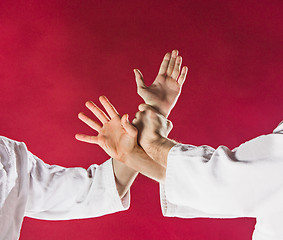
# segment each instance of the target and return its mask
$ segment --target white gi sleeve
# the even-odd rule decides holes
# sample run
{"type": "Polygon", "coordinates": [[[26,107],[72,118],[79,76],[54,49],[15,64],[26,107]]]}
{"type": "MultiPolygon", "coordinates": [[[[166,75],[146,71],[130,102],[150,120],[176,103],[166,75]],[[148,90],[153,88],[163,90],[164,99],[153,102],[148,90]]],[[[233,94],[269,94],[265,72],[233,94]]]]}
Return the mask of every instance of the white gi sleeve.
{"type": "Polygon", "coordinates": [[[66,168],[55,165],[48,165],[32,154],[28,152],[28,161],[30,165],[29,180],[29,187],[28,198],[25,215],[34,218],[52,220],[59,220],[95,217],[120,211],[125,210],[129,208],[130,196],[128,191],[125,197],[121,200],[116,188],[114,173],[113,174],[112,158],[99,166],[94,164],[86,170],[82,168],[66,168]]]}
{"type": "MultiPolygon", "coordinates": [[[[208,146],[195,147],[197,146],[179,144],[171,149],[168,156],[166,178],[164,185],[160,185],[161,201],[162,211],[165,216],[189,218],[204,217],[222,218],[239,217],[257,217],[259,222],[263,222],[264,216],[277,216],[283,212],[283,138],[282,127],[276,129],[273,134],[264,135],[247,142],[232,151],[223,146],[214,149],[208,146]]],[[[265,234],[269,234],[268,228],[258,227],[255,228],[257,234],[264,229],[265,234]]],[[[268,225],[263,224],[264,227],[268,225]]]]}

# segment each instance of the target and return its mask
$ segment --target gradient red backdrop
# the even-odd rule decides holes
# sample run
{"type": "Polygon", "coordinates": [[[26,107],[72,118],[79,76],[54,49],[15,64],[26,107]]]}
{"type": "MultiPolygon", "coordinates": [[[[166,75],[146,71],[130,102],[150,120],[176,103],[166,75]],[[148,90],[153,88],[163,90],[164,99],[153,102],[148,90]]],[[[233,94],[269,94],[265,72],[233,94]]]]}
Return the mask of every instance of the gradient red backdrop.
{"type": "MultiPolygon", "coordinates": [[[[190,72],[177,105],[170,115],[174,128],[170,136],[179,141],[196,145],[206,144],[215,147],[221,144],[233,148],[245,141],[262,134],[270,133],[282,119],[283,55],[282,47],[283,5],[282,1],[150,1],[72,1],[7,1],[1,0],[0,5],[0,68],[1,90],[0,104],[1,108],[1,135],[20,141],[24,141],[32,152],[48,163],[61,165],[66,167],[81,166],[87,168],[91,163],[103,163],[109,157],[97,146],[82,143],[75,140],[74,134],[78,132],[93,134],[92,130],[82,124],[77,118],[78,112],[85,111],[84,102],[90,99],[97,102],[98,96],[104,94],[114,103],[120,113],[129,113],[132,118],[141,100],[136,93],[133,68],[139,68],[144,74],[146,83],[152,83],[164,54],[176,48],[180,50],[185,65],[189,66],[190,72]]],[[[140,175],[133,185],[131,207],[128,211],[92,219],[64,221],[43,221],[25,218],[21,234],[21,240],[56,239],[115,239],[119,240],[134,239],[245,240],[251,239],[255,219],[234,219],[230,220],[166,218],[162,216],[159,201],[158,184],[140,175]]]]}

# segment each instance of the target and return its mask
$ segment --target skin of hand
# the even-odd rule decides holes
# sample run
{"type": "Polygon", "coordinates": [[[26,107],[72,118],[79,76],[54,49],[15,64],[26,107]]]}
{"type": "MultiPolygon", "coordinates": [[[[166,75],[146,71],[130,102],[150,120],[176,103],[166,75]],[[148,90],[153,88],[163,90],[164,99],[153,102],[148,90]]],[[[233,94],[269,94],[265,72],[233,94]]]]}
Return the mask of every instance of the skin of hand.
{"type": "Polygon", "coordinates": [[[137,129],[131,125],[128,121],[128,116],[126,113],[121,119],[118,113],[106,97],[102,96],[99,99],[101,103],[109,115],[110,119],[99,107],[89,100],[86,104],[87,108],[99,119],[102,125],[91,119],[82,113],[77,116],[84,122],[98,132],[98,136],[89,136],[81,134],[77,134],[76,137],[78,140],[85,141],[91,143],[97,144],[110,156],[124,163],[126,158],[125,156],[129,154],[137,148],[136,140],[137,134],[137,129]]]}
{"type": "MultiPolygon", "coordinates": [[[[127,166],[118,160],[113,157],[113,170],[115,177],[116,187],[120,197],[123,198],[130,188],[135,179],[138,174],[138,172],[127,166]]],[[[100,101],[105,105],[106,105],[109,112],[109,116],[113,118],[113,125],[110,125],[112,128],[114,124],[120,126],[120,118],[117,112],[113,106],[109,102],[105,97],[100,97],[100,101]]],[[[100,121],[105,123],[110,120],[108,116],[92,102],[86,102],[86,107],[95,114],[100,121]]],[[[80,120],[81,120],[93,129],[97,131],[101,130],[100,124],[99,124],[88,117],[83,113],[80,113],[78,116],[80,120]]],[[[78,134],[75,136],[77,140],[89,143],[96,143],[96,141],[103,141],[102,139],[100,140],[96,139],[94,136],[90,136],[82,134],[78,134]]],[[[113,152],[106,152],[110,155],[113,152]]],[[[117,154],[113,154],[113,156],[115,155],[117,154]]]]}
{"type": "MultiPolygon", "coordinates": [[[[85,142],[97,144],[109,155],[113,158],[124,164],[117,163],[119,162],[114,163],[114,172],[117,179],[124,174],[122,173],[129,173],[127,168],[117,174],[115,171],[115,165],[120,171],[122,166],[126,164],[128,168],[134,169],[135,171],[133,176],[133,170],[131,170],[129,178],[126,178],[131,182],[127,184],[116,184],[120,196],[128,190],[138,171],[139,172],[157,181],[162,182],[165,176],[165,170],[152,160],[137,143],[137,137],[138,131],[128,120],[128,115],[126,114],[121,118],[116,110],[106,97],[102,96],[99,99],[109,116],[109,117],[98,107],[93,102],[89,101],[86,103],[86,107],[100,120],[101,124],[98,123],[87,116],[83,112],[78,114],[79,119],[98,132],[98,136],[91,136],[83,134],[76,134],[76,139],[85,142]],[[118,189],[122,185],[123,190],[118,189]],[[128,187],[125,190],[125,185],[128,187]]],[[[128,182],[123,180],[122,180],[122,182],[128,182]]]]}
{"type": "Polygon", "coordinates": [[[132,123],[139,129],[138,139],[141,146],[148,155],[155,161],[162,166],[166,168],[167,164],[167,157],[170,150],[173,146],[178,144],[172,140],[168,139],[167,137],[173,127],[172,122],[167,119],[162,115],[154,108],[146,104],[142,104],[138,106],[140,111],[136,113],[136,116],[132,123]]]}
{"type": "Polygon", "coordinates": [[[170,112],[176,103],[181,91],[182,86],[186,78],[188,70],[186,66],[182,68],[181,72],[182,57],[178,55],[178,50],[173,50],[172,53],[166,53],[161,64],[158,74],[151,86],[147,86],[145,85],[142,73],[138,69],[134,69],[135,77],[137,85],[137,91],[141,98],[143,98],[144,102],[149,105],[153,107],[164,116],[168,117],[170,112]]]}

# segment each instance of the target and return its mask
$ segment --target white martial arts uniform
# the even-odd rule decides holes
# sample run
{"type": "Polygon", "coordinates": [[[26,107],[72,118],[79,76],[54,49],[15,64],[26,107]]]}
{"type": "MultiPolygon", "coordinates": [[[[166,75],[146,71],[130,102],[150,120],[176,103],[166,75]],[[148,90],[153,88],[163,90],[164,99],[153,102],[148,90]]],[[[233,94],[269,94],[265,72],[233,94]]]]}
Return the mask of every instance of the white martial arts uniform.
{"type": "Polygon", "coordinates": [[[165,184],[160,186],[161,200],[162,209],[164,216],[187,218],[205,217],[216,218],[257,217],[257,222],[253,236],[254,240],[283,240],[283,124],[280,124],[272,134],[260,136],[239,146],[239,147],[231,151],[226,146],[220,146],[216,150],[208,146],[203,146],[197,147],[190,145],[178,144],[171,149],[168,156],[167,168],[165,184]]]}
{"type": "Polygon", "coordinates": [[[24,143],[14,141],[4,137],[0,137],[0,240],[15,240],[19,238],[20,229],[24,216],[41,219],[54,220],[76,219],[100,216],[127,209],[129,206],[129,192],[121,201],[118,193],[116,189],[115,181],[111,159],[100,165],[92,165],[86,170],[82,168],[64,168],[59,166],[46,164],[28,151],[24,143]]]}

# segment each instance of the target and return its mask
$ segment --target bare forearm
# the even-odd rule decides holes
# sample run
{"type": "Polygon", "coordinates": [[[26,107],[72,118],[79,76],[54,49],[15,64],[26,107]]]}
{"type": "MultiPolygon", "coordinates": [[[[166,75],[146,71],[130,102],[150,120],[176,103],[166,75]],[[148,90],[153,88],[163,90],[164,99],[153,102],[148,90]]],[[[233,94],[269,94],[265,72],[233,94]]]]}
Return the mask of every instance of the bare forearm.
{"type": "Polygon", "coordinates": [[[126,195],[138,174],[139,173],[135,170],[127,166],[123,163],[117,160],[113,159],[113,169],[115,177],[116,187],[118,192],[121,199],[126,195]]]}
{"type": "Polygon", "coordinates": [[[177,142],[167,138],[159,138],[159,139],[151,143],[145,150],[146,153],[157,163],[162,166],[166,169],[167,165],[167,161],[169,152],[171,148],[177,144],[177,142]]]}
{"type": "Polygon", "coordinates": [[[156,162],[147,155],[142,148],[137,148],[135,152],[129,156],[126,157],[126,162],[125,162],[128,166],[146,176],[156,181],[163,183],[165,179],[166,170],[167,169],[162,166],[156,162]]]}
{"type": "Polygon", "coordinates": [[[115,176],[116,187],[119,194],[120,198],[123,198],[130,188],[138,174],[138,172],[148,177],[161,183],[164,183],[166,175],[166,171],[168,154],[171,148],[177,144],[176,142],[167,138],[160,138],[159,140],[152,143],[150,149],[147,151],[150,152],[151,157],[146,154],[143,149],[139,148],[132,154],[126,158],[125,164],[117,160],[113,159],[113,169],[115,176]]]}

